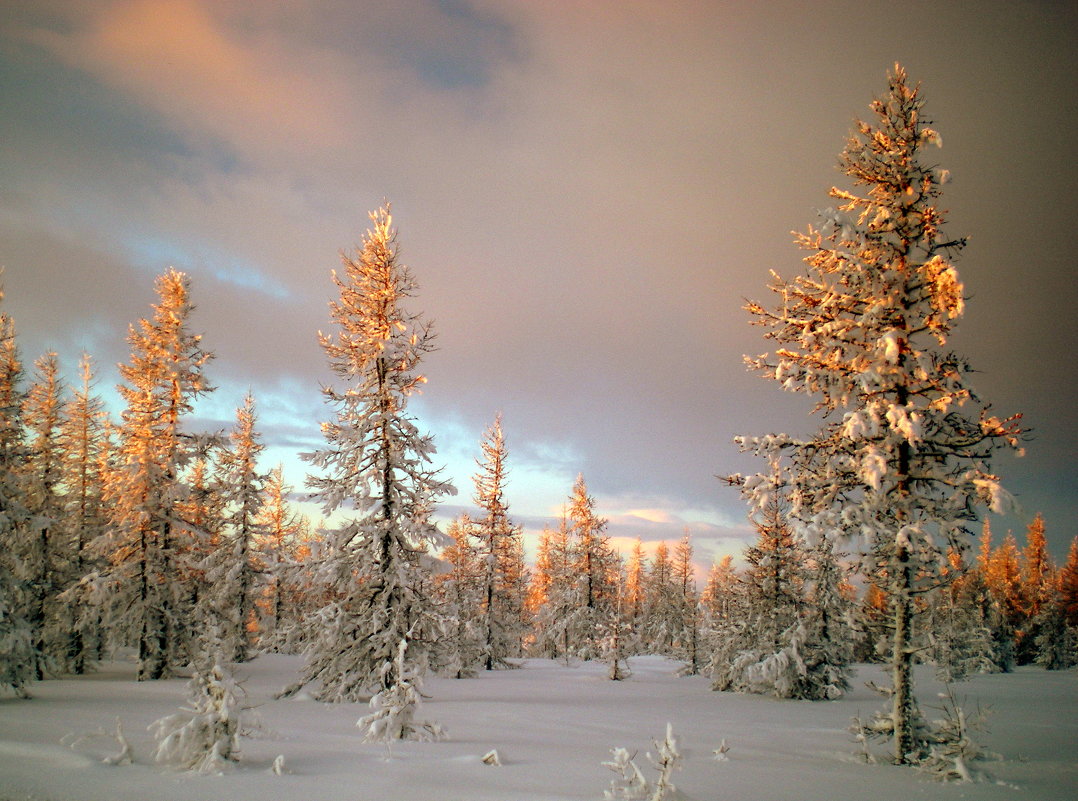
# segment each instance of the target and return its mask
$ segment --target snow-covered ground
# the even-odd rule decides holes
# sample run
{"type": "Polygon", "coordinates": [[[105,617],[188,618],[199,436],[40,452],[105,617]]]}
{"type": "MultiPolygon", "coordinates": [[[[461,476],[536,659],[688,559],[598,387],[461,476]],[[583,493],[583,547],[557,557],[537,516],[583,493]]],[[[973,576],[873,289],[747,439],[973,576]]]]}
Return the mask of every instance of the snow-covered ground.
{"type": "MultiPolygon", "coordinates": [[[[300,662],[296,657],[270,655],[239,668],[259,728],[241,741],[243,760],[226,775],[202,776],[177,772],[152,764],[153,742],[147,726],[178,708],[187,697],[184,679],[137,684],[133,663],[108,663],[96,675],[34,684],[32,700],[0,699],[0,800],[5,801],[70,801],[254,799],[258,801],[536,801],[601,799],[614,774],[601,765],[615,745],[639,752],[637,762],[652,776],[644,754],[671,722],[685,760],[674,779],[682,799],[780,800],[904,799],[1072,799],[1078,797],[1078,673],[1023,668],[1010,675],[977,676],[955,687],[958,697],[992,707],[989,732],[979,740],[1004,758],[984,765],[997,784],[940,785],[910,769],[860,763],[847,728],[853,714],[869,715],[882,700],[863,685],[866,680],[884,681],[879,668],[861,665],[852,693],[836,702],[801,702],[710,691],[704,678],[675,676],[675,663],[656,657],[632,658],[633,677],[623,682],[607,681],[604,665],[528,660],[520,670],[501,671],[466,680],[430,678],[421,715],[446,727],[450,739],[435,743],[364,744],[354,722],[367,711],[365,705],[323,705],[304,696],[275,701],[272,694],[295,679],[300,662]],[[70,747],[64,743],[97,729],[114,730],[118,716],[133,749],[134,765],[108,766],[100,760],[117,749],[115,741],[99,736],[70,747]],[[481,758],[494,748],[502,766],[485,765],[481,758]],[[282,754],[287,773],[275,776],[270,766],[282,754]],[[724,738],[730,747],[727,761],[713,757],[724,738]]],[[[924,705],[932,704],[941,687],[924,668],[918,670],[918,695],[924,705]]]]}

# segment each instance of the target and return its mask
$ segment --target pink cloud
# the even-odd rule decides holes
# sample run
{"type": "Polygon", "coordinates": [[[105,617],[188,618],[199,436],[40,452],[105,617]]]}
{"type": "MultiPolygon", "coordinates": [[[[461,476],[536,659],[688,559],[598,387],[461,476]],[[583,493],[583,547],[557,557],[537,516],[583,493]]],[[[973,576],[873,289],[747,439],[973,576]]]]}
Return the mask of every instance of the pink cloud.
{"type": "Polygon", "coordinates": [[[71,34],[35,28],[23,36],[50,50],[56,57],[126,92],[189,132],[219,138],[244,153],[276,153],[287,147],[330,148],[344,142],[344,120],[334,101],[334,83],[327,80],[323,63],[316,72],[298,61],[296,57],[273,40],[240,37],[213,13],[219,7],[190,0],[137,0],[105,7],[97,16],[78,14],[71,34]]]}

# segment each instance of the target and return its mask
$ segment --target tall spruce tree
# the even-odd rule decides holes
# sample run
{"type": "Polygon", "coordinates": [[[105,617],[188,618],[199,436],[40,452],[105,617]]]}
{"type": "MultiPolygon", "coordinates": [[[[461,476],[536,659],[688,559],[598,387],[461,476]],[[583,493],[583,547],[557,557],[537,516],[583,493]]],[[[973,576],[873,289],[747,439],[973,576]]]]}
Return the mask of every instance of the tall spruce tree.
{"type": "Polygon", "coordinates": [[[371,226],[355,256],[342,256],[343,273],[333,275],[341,297],[329,304],[336,334],[320,334],[320,343],[344,388],[323,387],[324,398],[335,410],[335,419],[321,425],[328,446],[303,456],[322,474],[309,476],[309,484],[326,515],[345,512],[345,520],[332,531],[320,571],[322,580],[336,592],[319,614],[317,631],[300,682],[287,690],[287,694],[317,680],[316,697],[326,701],[353,701],[373,694],[371,715],[364,719],[368,737],[387,740],[422,737],[435,731],[411,720],[419,698],[419,686],[436,633],[427,573],[419,557],[440,538],[429,517],[432,500],[455,491],[430,465],[435,448],[431,436],[420,434],[406,407],[409,398],[426,379],[417,371],[422,358],[433,349],[433,329],[405,307],[417,288],[410,271],[398,258],[397,238],[388,205],[370,214],[371,226]]]}
{"type": "Polygon", "coordinates": [[[741,447],[768,460],[768,470],[752,478],[733,477],[756,508],[763,508],[776,487],[788,488],[792,521],[812,540],[839,532],[861,539],[869,573],[878,568],[894,610],[891,661],[893,704],[882,724],[890,728],[895,763],[915,762],[926,745],[915,738],[916,709],[911,670],[914,657],[911,636],[916,597],[938,585],[949,547],[965,550],[979,505],[1002,509],[1007,497],[988,465],[994,451],[1017,446],[1021,432],[1014,420],[995,417],[968,385],[968,360],[945,349],[951,330],[964,308],[963,289],[952,261],[965,242],[943,236],[944,211],[937,205],[947,176],[924,151],[941,140],[924,115],[919,87],[909,85],[905,71],[896,64],[885,96],[871,104],[874,122],[859,122],[840,159],[856,190],[832,189],[840,210],[825,215],[822,225],[797,236],[797,243],[807,251],[808,274],[787,282],[774,273],[770,287],[779,300],[774,310],[754,302],[745,307],[777,346],[774,354],[746,359],[750,367],[793,391],[814,395],[827,421],[816,435],[806,439],[782,434],[737,439],[741,447]]]}

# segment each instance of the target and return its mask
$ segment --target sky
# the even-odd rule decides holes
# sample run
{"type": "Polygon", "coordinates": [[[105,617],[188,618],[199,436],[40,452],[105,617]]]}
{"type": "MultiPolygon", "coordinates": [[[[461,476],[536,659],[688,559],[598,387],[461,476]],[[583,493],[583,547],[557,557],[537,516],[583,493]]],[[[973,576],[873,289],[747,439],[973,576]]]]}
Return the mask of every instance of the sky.
{"type": "Polygon", "coordinates": [[[927,114],[942,134],[949,235],[970,237],[957,266],[970,300],[952,342],[975,366],[974,387],[1000,413],[1020,412],[1033,433],[1022,459],[1004,455],[993,464],[1021,508],[991,521],[997,537],[1043,513],[1053,554],[1061,560],[1074,534],[1078,495],[1073,222],[1078,202],[1077,5],[1046,0],[959,2],[591,2],[248,0],[0,0],[0,254],[5,311],[14,317],[25,362],[54,349],[71,381],[83,350],[95,357],[101,394],[113,398],[129,324],[149,314],[155,276],[172,266],[191,275],[195,329],[216,357],[206,370],[217,391],[198,405],[199,426],[228,429],[247,389],[255,393],[269,467],[281,460],[291,483],[302,492],[306,467],[295,455],[320,446],[319,422],[328,417],[318,386],[332,379],[315,334],[326,328],[339,254],[360,244],[371,210],[390,200],[402,252],[420,287],[412,308],[434,323],[438,348],[422,365],[429,382],[410,407],[438,446],[437,462],[460,491],[439,508],[444,518],[470,507],[480,436],[500,411],[508,444],[510,514],[533,535],[556,517],[581,471],[615,542],[674,540],[690,531],[700,563],[740,550],[752,534],[744,502],[715,476],[763,468],[733,445],[735,434],[814,431],[813,401],[746,372],[741,357],[769,349],[742,307],[748,298],[766,301],[769,269],[791,278],[804,268],[791,237],[828,208],[844,141],[898,61],[923,85],[927,114]]]}

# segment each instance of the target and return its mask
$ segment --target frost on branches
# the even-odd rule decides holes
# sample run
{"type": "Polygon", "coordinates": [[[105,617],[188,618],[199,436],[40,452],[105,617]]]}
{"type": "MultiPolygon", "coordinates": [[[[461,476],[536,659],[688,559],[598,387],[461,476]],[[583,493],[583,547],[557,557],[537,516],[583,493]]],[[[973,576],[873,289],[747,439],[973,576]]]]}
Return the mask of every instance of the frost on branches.
{"type": "MultiPolygon", "coordinates": [[[[387,716],[400,717],[399,707],[413,704],[437,634],[430,596],[428,571],[420,559],[439,536],[429,517],[434,498],[455,491],[429,466],[435,449],[431,437],[420,434],[406,410],[408,398],[426,380],[416,371],[422,357],[434,348],[431,327],[403,308],[416,289],[409,270],[398,261],[396,237],[388,207],[374,212],[361,249],[354,257],[343,257],[343,275],[333,274],[341,297],[330,304],[331,317],[338,329],[335,335],[320,334],[320,342],[344,388],[323,387],[324,398],[336,411],[335,419],[322,425],[327,447],[303,456],[323,474],[308,479],[327,517],[347,509],[343,522],[328,535],[315,578],[325,589],[327,603],[310,622],[316,633],[308,650],[309,661],[298,683],[284,691],[289,695],[312,681],[320,683],[315,695],[323,701],[355,701],[373,696],[387,716]]],[[[387,733],[407,734],[407,726],[389,726],[387,733]]]]}
{"type": "Polygon", "coordinates": [[[195,398],[211,390],[202,371],[212,354],[202,349],[201,337],[188,331],[188,319],[194,307],[190,300],[190,282],[186,275],[171,269],[157,278],[155,287],[161,301],[153,306],[153,315],[130,327],[131,362],[118,366],[124,382],[117,387],[125,403],[114,469],[107,471],[105,498],[110,527],[91,546],[109,562],[93,582],[113,642],[139,642],[139,680],[163,678],[186,657],[184,632],[189,612],[191,558],[197,558],[189,528],[180,525],[177,506],[184,493],[180,473],[193,452],[190,441],[181,431],[183,416],[192,410],[195,398]]]}
{"type": "Polygon", "coordinates": [[[646,756],[658,774],[654,782],[649,782],[635,762],[635,755],[630,755],[626,749],[620,747],[611,749],[612,760],[601,763],[617,775],[603,796],[611,801],[661,801],[675,797],[676,789],[671,777],[674,771],[681,767],[682,756],[678,749],[678,743],[671,726],[668,722],[665,737],[662,742],[654,741],[655,754],[648,752],[646,756]]]}
{"type": "Polygon", "coordinates": [[[919,87],[908,85],[905,71],[896,65],[887,95],[872,104],[873,123],[859,122],[841,157],[843,170],[862,191],[831,190],[840,210],[826,214],[819,228],[810,227],[795,240],[808,253],[806,274],[787,282],[774,273],[770,287],[778,299],[774,309],[754,302],[746,307],[776,346],[774,353],[746,360],[750,368],[780,383],[786,390],[814,395],[826,422],[814,437],[803,439],[782,434],[737,438],[741,448],[766,460],[768,468],[761,476],[730,477],[756,509],[762,509],[780,488],[790,499],[790,521],[811,545],[820,537],[846,536],[855,539],[867,575],[882,576],[893,607],[893,759],[904,764],[914,750],[911,631],[916,597],[939,585],[949,549],[965,550],[979,505],[999,512],[1009,499],[988,467],[992,453],[1001,448],[1017,449],[1022,431],[1014,418],[999,419],[968,385],[969,363],[946,347],[951,330],[964,309],[963,289],[953,262],[965,241],[943,237],[944,214],[937,204],[946,175],[932,160],[926,148],[940,146],[940,137],[923,116],[919,87]]]}
{"type": "Polygon", "coordinates": [[[151,726],[158,744],[155,754],[155,761],[198,773],[220,773],[239,758],[237,743],[240,731],[241,705],[241,691],[218,653],[211,663],[197,664],[203,660],[196,660],[193,677],[188,685],[190,693],[187,706],[176,713],[158,720],[151,726]]]}
{"type": "MultiPolygon", "coordinates": [[[[17,349],[14,324],[10,316],[0,312],[0,689],[9,688],[21,697],[27,697],[26,685],[34,679],[36,656],[32,644],[33,632],[26,615],[25,593],[19,583],[18,566],[13,558],[16,543],[30,517],[22,501],[22,484],[21,471],[26,456],[21,434],[21,416],[22,394],[20,386],[22,368],[17,349]]],[[[0,286],[0,302],[4,296],[0,286]]]]}

